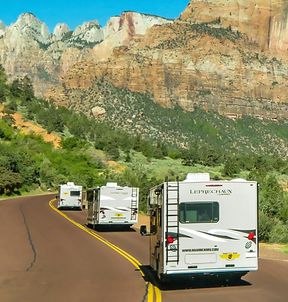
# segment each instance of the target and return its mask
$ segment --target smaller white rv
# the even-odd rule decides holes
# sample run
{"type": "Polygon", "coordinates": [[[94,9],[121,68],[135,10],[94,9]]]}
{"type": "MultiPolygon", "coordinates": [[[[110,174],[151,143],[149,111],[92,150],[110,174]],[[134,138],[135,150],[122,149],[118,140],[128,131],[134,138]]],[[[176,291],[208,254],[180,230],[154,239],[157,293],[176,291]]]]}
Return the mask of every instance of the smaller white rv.
{"type": "MultiPolygon", "coordinates": [[[[247,273],[258,269],[258,242],[257,238],[258,232],[258,184],[254,181],[247,181],[243,179],[237,179],[229,181],[220,181],[210,180],[209,173],[189,173],[185,181],[166,181],[151,189],[148,197],[150,212],[150,265],[161,280],[172,278],[186,277],[213,276],[222,277],[226,280],[237,280],[247,273]]],[[[146,234],[145,226],[141,226],[141,233],[146,234]]]]}
{"type": "Polygon", "coordinates": [[[88,213],[87,220],[87,224],[92,227],[103,225],[120,225],[124,226],[125,225],[130,226],[138,222],[138,217],[139,193],[139,188],[133,187],[122,187],[117,185],[117,183],[107,183],[106,186],[98,187],[94,189],[87,190],[88,213]]]}
{"type": "Polygon", "coordinates": [[[59,186],[59,198],[57,206],[59,209],[62,208],[78,209],[82,210],[82,186],[76,185],[72,182],[67,182],[67,184],[63,184],[59,186]]]}

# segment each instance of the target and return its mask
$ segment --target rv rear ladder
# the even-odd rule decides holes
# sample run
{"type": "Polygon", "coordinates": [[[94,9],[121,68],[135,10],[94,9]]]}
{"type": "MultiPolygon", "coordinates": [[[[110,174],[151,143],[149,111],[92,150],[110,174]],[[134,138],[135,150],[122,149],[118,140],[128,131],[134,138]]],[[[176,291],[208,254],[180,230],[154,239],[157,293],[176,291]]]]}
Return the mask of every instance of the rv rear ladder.
{"type": "Polygon", "coordinates": [[[138,195],[137,197],[138,193],[137,188],[132,187],[131,199],[131,203],[130,207],[131,211],[131,220],[135,220],[136,218],[136,214],[138,210],[137,205],[138,195]]]}
{"type": "Polygon", "coordinates": [[[170,184],[166,178],[166,263],[179,263],[179,217],[178,213],[179,203],[179,178],[176,179],[176,184],[170,184]],[[167,237],[170,236],[174,238],[174,242],[169,244],[167,242],[167,237]]]}

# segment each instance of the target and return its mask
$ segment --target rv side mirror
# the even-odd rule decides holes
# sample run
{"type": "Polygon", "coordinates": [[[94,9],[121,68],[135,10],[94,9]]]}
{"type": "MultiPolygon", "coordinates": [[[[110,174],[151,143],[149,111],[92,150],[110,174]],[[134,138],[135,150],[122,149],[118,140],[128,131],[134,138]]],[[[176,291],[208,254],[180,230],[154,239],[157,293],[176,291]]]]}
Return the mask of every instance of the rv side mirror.
{"type": "Polygon", "coordinates": [[[140,233],[143,237],[144,236],[147,234],[147,229],[146,225],[141,225],[140,228],[140,233]]]}

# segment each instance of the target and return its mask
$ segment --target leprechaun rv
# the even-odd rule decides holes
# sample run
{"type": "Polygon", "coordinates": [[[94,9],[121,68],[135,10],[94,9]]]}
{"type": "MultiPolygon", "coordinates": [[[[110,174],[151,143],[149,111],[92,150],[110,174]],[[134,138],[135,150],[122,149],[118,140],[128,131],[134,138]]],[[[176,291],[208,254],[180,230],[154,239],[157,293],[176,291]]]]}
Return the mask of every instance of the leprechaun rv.
{"type": "Polygon", "coordinates": [[[125,225],[130,226],[138,222],[138,217],[139,189],[135,187],[122,187],[117,185],[117,183],[107,183],[106,186],[98,187],[94,189],[87,190],[88,212],[87,222],[90,226],[94,227],[98,225],[120,225],[124,226],[125,225]]]}
{"type": "Polygon", "coordinates": [[[57,206],[59,208],[76,208],[81,210],[82,206],[82,186],[75,185],[73,182],[69,182],[66,184],[60,185],[59,188],[59,198],[57,206]]]}
{"type": "MultiPolygon", "coordinates": [[[[237,280],[250,271],[256,271],[258,267],[257,213],[258,203],[258,186],[256,182],[239,179],[228,181],[211,181],[208,173],[190,173],[184,181],[167,181],[151,189],[149,194],[150,216],[150,265],[157,273],[160,279],[183,276],[190,277],[210,275],[232,280],[237,280]]],[[[145,234],[145,226],[140,227],[145,234]]]]}

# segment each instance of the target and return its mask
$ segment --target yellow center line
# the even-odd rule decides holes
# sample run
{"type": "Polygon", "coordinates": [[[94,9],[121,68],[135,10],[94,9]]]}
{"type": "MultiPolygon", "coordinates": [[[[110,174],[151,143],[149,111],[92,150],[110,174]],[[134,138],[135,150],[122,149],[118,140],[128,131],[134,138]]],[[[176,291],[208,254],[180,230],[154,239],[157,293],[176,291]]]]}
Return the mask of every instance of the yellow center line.
{"type": "MultiPolygon", "coordinates": [[[[142,264],[134,257],[128,253],[117,246],[110,242],[106,239],[95,232],[89,229],[78,223],[56,208],[53,203],[57,200],[53,199],[49,201],[49,206],[60,215],[80,229],[92,236],[112,249],[122,256],[132,264],[140,273],[143,278],[144,274],[141,269],[142,264]]],[[[148,298],[147,302],[153,302],[154,298],[154,290],[155,292],[156,298],[156,302],[162,302],[161,292],[159,288],[152,284],[153,283],[148,282],[148,298]]]]}
{"type": "Polygon", "coordinates": [[[148,289],[148,296],[147,301],[149,302],[153,302],[154,300],[154,286],[150,283],[149,282],[148,289]]]}
{"type": "Polygon", "coordinates": [[[154,286],[154,288],[156,296],[156,302],[162,302],[162,298],[161,291],[158,287],[154,286]]]}

